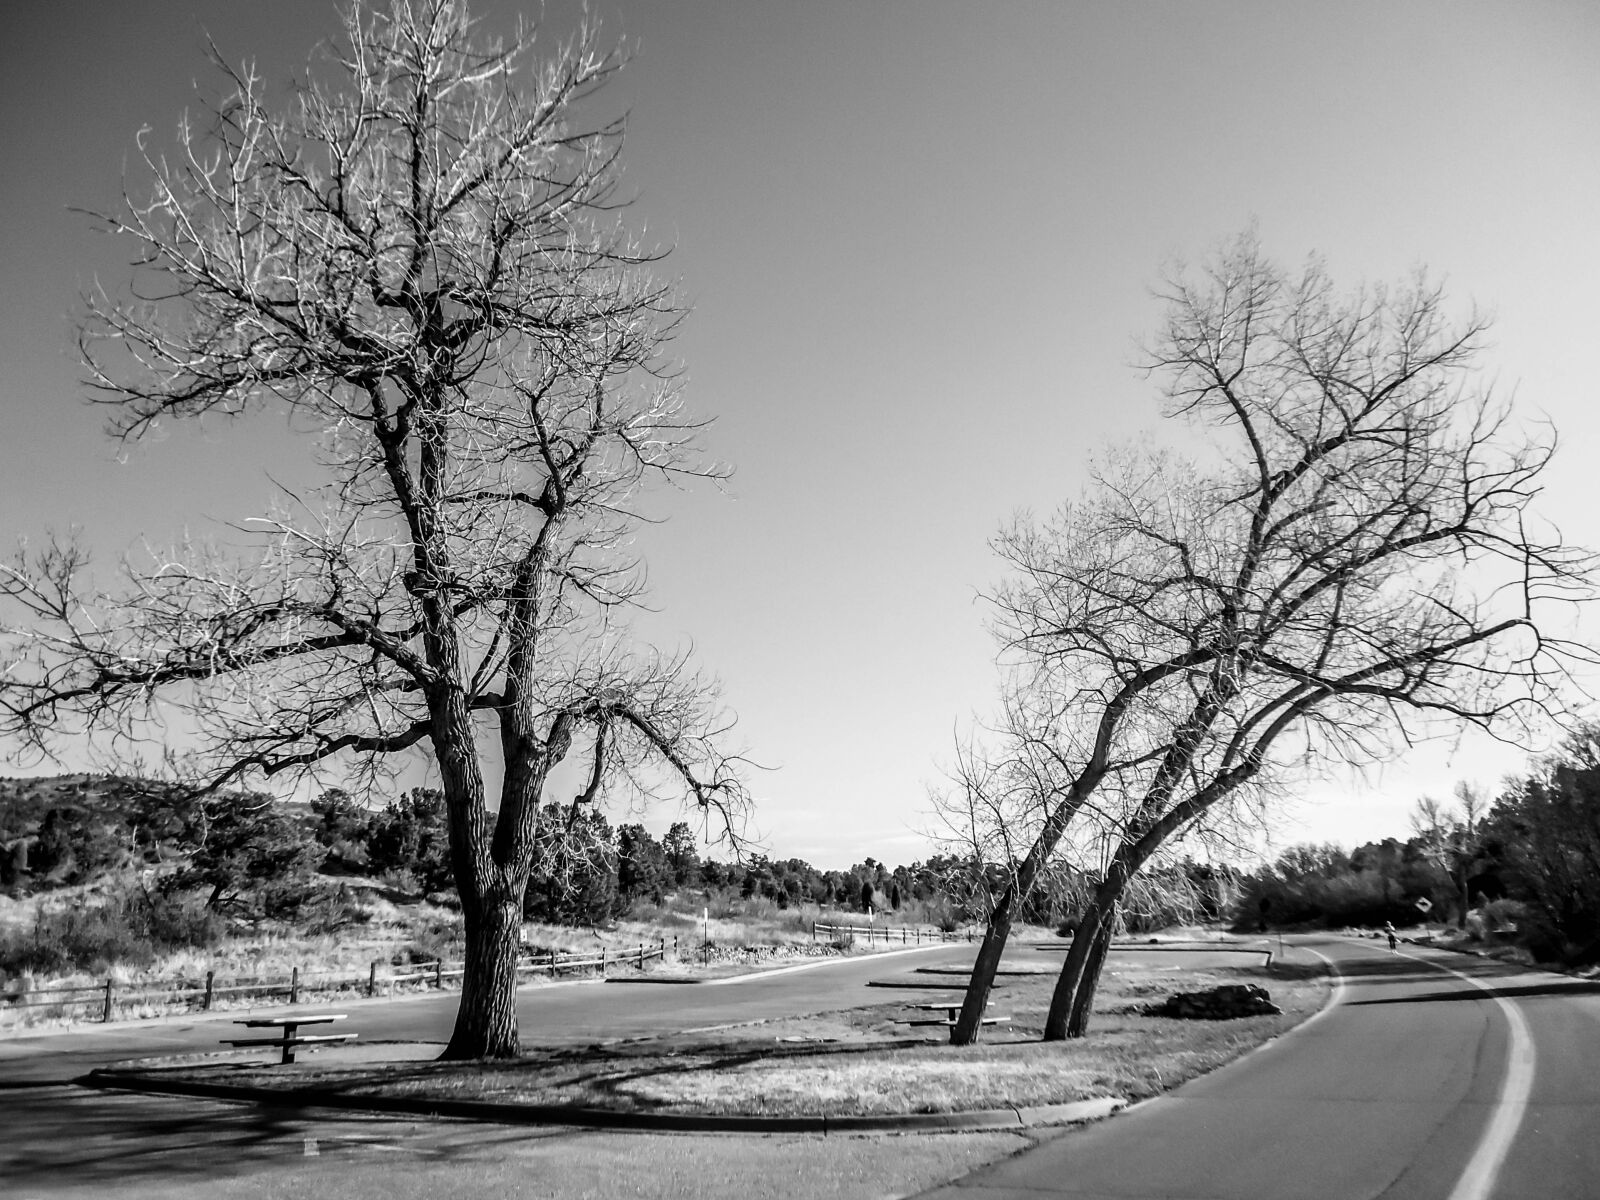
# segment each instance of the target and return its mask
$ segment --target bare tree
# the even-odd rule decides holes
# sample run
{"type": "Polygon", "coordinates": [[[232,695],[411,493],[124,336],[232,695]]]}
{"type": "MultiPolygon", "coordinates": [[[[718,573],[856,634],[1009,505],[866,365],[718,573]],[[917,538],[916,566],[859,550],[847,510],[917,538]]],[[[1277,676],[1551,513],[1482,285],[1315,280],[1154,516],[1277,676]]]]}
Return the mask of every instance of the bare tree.
{"type": "Polygon", "coordinates": [[[477,31],[460,0],[397,0],[348,10],[343,39],[276,110],[252,70],[225,70],[230,94],[201,120],[183,120],[172,158],[144,147],[153,189],[104,223],[138,248],[136,284],[126,298],[91,295],[80,341],[117,435],[135,440],[172,421],[286,412],[325,472],[326,485],[245,528],[255,547],[191,547],[127,571],[121,587],[97,591],[75,546],[25,550],[3,572],[11,645],[0,690],[0,728],[26,752],[48,754],[87,729],[136,740],[159,702],[185,708],[205,742],[190,766],[205,789],[332,767],[367,769],[413,748],[431,753],[448,806],[453,871],[464,909],[467,960],[462,1002],[446,1058],[517,1054],[514,968],[525,888],[538,863],[537,816],[557,765],[583,757],[581,804],[617,787],[677,792],[731,823],[746,802],[713,687],[681,657],[640,649],[621,620],[644,581],[627,549],[640,489],[652,482],[723,474],[698,449],[702,424],[686,413],[667,346],[683,310],[619,218],[620,121],[595,117],[594,95],[622,65],[587,29],[548,54],[530,29],[498,42],[477,31]],[[504,778],[496,797],[486,789],[484,756],[496,755],[504,778]]]}
{"type": "MultiPolygon", "coordinates": [[[[1086,497],[1043,524],[1022,518],[997,543],[1013,580],[995,596],[998,634],[1016,686],[1042,698],[1006,711],[1072,713],[1078,727],[1053,792],[1060,797],[1014,879],[1021,892],[1089,798],[1109,789],[1124,832],[1101,889],[1075,939],[1045,1033],[1064,1037],[1075,1002],[1092,991],[1118,896],[1160,845],[1245,786],[1272,782],[1298,762],[1364,763],[1389,753],[1391,744],[1473,724],[1500,734],[1558,708],[1575,647],[1551,636],[1551,605],[1587,593],[1587,559],[1530,532],[1530,508],[1550,447],[1513,436],[1504,407],[1474,383],[1483,325],[1449,323],[1440,291],[1419,277],[1404,287],[1339,295],[1316,261],[1295,277],[1265,261],[1249,235],[1221,254],[1194,283],[1181,275],[1169,282],[1167,323],[1148,360],[1165,381],[1167,413],[1214,437],[1213,453],[1203,463],[1132,453],[1100,472],[1086,497]]],[[[996,908],[954,1040],[973,1038],[1007,918],[996,908]]]]}

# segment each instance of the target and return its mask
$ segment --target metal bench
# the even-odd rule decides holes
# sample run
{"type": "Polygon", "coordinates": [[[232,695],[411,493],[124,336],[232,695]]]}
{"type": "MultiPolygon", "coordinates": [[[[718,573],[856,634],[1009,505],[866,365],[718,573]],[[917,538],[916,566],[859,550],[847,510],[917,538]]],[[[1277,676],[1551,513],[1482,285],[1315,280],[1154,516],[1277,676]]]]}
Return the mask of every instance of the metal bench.
{"type": "Polygon", "coordinates": [[[322,1044],[342,1044],[356,1039],[358,1035],[353,1033],[321,1034],[300,1034],[296,1032],[300,1026],[326,1024],[347,1019],[347,1014],[299,1014],[292,1016],[238,1020],[234,1023],[250,1028],[270,1028],[280,1030],[280,1036],[231,1039],[221,1039],[223,1043],[237,1047],[258,1048],[280,1048],[282,1053],[281,1064],[294,1064],[297,1049],[302,1046],[322,1044]]]}

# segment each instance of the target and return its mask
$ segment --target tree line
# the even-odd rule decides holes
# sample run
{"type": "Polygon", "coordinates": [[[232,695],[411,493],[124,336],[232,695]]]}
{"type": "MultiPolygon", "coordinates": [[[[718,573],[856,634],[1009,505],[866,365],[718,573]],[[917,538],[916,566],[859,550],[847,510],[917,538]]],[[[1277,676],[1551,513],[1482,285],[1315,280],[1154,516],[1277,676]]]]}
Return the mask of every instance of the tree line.
{"type": "Polygon", "coordinates": [[[1431,920],[1465,925],[1474,913],[1479,935],[1514,937],[1537,961],[1574,966],[1600,962],[1600,726],[1589,722],[1575,731],[1528,773],[1508,781],[1485,812],[1470,789],[1460,789],[1455,807],[1420,801],[1414,816],[1415,836],[1364,844],[1347,853],[1336,846],[1297,845],[1245,880],[1235,921],[1237,928],[1408,925],[1425,918],[1415,902],[1427,899],[1431,920]]]}
{"type": "MultiPolygon", "coordinates": [[[[110,776],[0,780],[0,887],[16,896],[142,873],[162,895],[190,897],[218,916],[245,921],[296,921],[342,880],[361,876],[403,894],[458,905],[449,848],[449,816],[444,794],[435,788],[412,788],[380,804],[364,803],[344,789],[325,789],[305,805],[283,804],[266,793],[239,792],[204,797],[161,782],[110,776]]],[[[671,894],[768,901],[780,910],[807,905],[855,913],[894,914],[914,907],[917,918],[950,924],[972,918],[983,872],[946,855],[895,867],[869,856],[845,869],[821,869],[800,858],[751,853],[732,861],[701,855],[702,838],[685,821],[674,822],[659,839],[640,823],[613,824],[594,807],[551,805],[541,812],[537,826],[542,870],[527,894],[524,919],[575,925],[603,924],[641,905],[661,905],[671,894]]]]}

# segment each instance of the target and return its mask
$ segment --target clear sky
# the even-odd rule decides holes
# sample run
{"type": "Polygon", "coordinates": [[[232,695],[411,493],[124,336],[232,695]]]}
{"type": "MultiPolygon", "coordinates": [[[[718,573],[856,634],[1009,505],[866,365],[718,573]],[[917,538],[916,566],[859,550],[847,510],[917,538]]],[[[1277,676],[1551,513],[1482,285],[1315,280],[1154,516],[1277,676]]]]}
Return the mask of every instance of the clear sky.
{"type": "MultiPolygon", "coordinates": [[[[670,522],[641,536],[660,610],[650,630],[666,642],[693,639],[701,662],[721,675],[752,755],[773,769],[756,777],[758,828],[774,852],[828,865],[925,857],[926,795],[960,725],[989,706],[996,681],[978,593],[997,576],[986,542],[1013,509],[1046,510],[1078,490],[1087,452],[1154,424],[1156,390],[1129,365],[1160,313],[1148,290],[1172,256],[1198,257],[1254,220],[1270,253],[1292,262],[1317,250],[1340,282],[1391,279],[1427,263],[1456,299],[1497,315],[1488,367],[1530,420],[1552,420],[1563,438],[1544,509],[1576,543],[1600,545],[1592,459],[1600,424],[1593,367],[1600,308],[1600,9],[1591,4],[941,3],[594,0],[603,28],[637,50],[615,93],[632,111],[626,161],[639,221],[676,249],[668,262],[695,308],[679,342],[696,410],[718,416],[711,447],[738,470],[730,493],[674,497],[670,522]]],[[[109,563],[122,547],[256,512],[298,469],[287,432],[268,423],[177,434],[117,462],[81,392],[70,319],[83,284],[126,280],[126,253],[68,208],[112,208],[141,124],[169,132],[185,105],[219,87],[204,58],[207,33],[231,61],[253,56],[267,81],[284,81],[337,26],[329,0],[60,0],[12,6],[0,52],[0,504],[7,535],[81,525],[109,563]]],[[[1338,778],[1312,787],[1278,841],[1405,835],[1410,802],[1464,778],[1490,784],[1523,761],[1520,751],[1470,745],[1410,755],[1361,782],[1338,778]]],[[[480,0],[492,24],[537,7],[480,0]]],[[[551,0],[547,21],[570,23],[576,4],[551,0]]]]}

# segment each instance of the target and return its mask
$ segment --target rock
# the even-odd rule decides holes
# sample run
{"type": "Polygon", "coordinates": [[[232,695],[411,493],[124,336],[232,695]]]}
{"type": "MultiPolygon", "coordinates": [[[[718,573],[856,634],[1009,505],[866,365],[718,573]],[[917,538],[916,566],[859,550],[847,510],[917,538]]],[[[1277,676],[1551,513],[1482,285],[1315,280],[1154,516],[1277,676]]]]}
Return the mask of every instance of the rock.
{"type": "Polygon", "coordinates": [[[1270,1000],[1270,994],[1258,985],[1222,985],[1206,991],[1174,994],[1160,1004],[1151,1006],[1147,1011],[1150,1015],[1189,1019],[1225,1020],[1251,1016],[1277,1014],[1283,1011],[1270,1000]]]}

